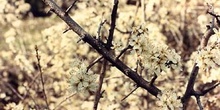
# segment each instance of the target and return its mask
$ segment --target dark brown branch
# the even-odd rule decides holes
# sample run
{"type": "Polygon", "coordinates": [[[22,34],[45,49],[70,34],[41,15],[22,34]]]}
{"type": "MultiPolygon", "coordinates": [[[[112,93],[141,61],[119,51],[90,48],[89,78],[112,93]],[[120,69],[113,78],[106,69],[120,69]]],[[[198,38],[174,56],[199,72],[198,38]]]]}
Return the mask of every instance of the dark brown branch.
{"type": "Polygon", "coordinates": [[[105,59],[104,62],[103,66],[99,79],[99,84],[98,88],[96,92],[94,103],[93,110],[97,110],[99,101],[102,95],[101,91],[103,82],[106,72],[107,61],[105,59]]]}
{"type": "Polygon", "coordinates": [[[196,98],[197,103],[199,107],[199,110],[203,110],[203,108],[202,104],[200,100],[200,96],[195,96],[196,98]]]}
{"type": "Polygon", "coordinates": [[[195,63],[192,71],[190,75],[190,76],[187,86],[185,93],[181,100],[182,100],[183,105],[183,109],[186,109],[187,103],[194,92],[194,86],[196,77],[198,73],[199,68],[196,63],[195,63]]]}
{"type": "Polygon", "coordinates": [[[151,81],[150,84],[152,87],[153,85],[156,80],[158,76],[155,74],[154,75],[154,76],[151,81]]]}
{"type": "Polygon", "coordinates": [[[36,44],[35,48],[36,52],[36,56],[37,60],[38,63],[37,63],[39,71],[40,71],[40,78],[42,86],[44,98],[45,104],[46,102],[47,109],[49,109],[49,104],[47,100],[47,96],[45,90],[44,84],[43,75],[42,69],[40,63],[40,57],[38,53],[38,48],[36,44]]]}
{"type": "Polygon", "coordinates": [[[113,38],[115,27],[116,20],[117,16],[118,0],[114,0],[114,4],[111,16],[111,26],[109,32],[109,34],[107,42],[107,49],[110,49],[112,45],[113,38]]]}
{"type": "Polygon", "coordinates": [[[124,48],[116,58],[116,60],[120,58],[127,50],[132,48],[133,47],[129,45],[125,48],[124,48]]]}
{"type": "Polygon", "coordinates": [[[150,83],[144,79],[131,69],[121,61],[119,60],[115,60],[115,56],[110,52],[105,47],[99,40],[95,39],[82,28],[68,15],[65,15],[65,12],[62,11],[60,7],[57,6],[54,2],[55,1],[49,0],[43,0],[45,3],[46,4],[53,9],[54,9],[54,13],[56,13],[62,20],[66,22],[71,29],[77,34],[79,35],[84,42],[86,42],[92,46],[99,54],[104,55],[102,56],[116,67],[123,73],[128,77],[134,81],[137,85],[145,89],[151,94],[155,96],[157,96],[161,91],[161,90],[154,86],[150,86],[150,83]]]}

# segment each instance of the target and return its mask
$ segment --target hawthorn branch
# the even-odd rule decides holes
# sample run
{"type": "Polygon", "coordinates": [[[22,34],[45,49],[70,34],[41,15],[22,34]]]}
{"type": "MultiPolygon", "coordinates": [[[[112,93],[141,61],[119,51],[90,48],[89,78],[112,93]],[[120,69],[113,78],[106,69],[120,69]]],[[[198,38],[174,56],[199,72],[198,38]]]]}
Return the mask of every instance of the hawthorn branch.
{"type": "Polygon", "coordinates": [[[57,5],[54,1],[50,0],[44,0],[42,1],[52,9],[54,10],[53,12],[58,16],[65,22],[66,22],[69,27],[77,34],[81,37],[82,40],[90,45],[100,54],[107,60],[111,63],[123,73],[128,77],[134,81],[137,85],[138,86],[143,88],[149,92],[151,94],[155,96],[157,96],[161,91],[160,89],[155,86],[151,86],[149,82],[144,79],[134,71],[125,64],[120,60],[119,59],[115,60],[115,56],[110,52],[108,50],[103,43],[98,40],[94,38],[89,34],[81,27],[68,15],[66,15],[64,11],[58,6],[57,5]]]}
{"type": "MultiPolygon", "coordinates": [[[[181,99],[181,100],[183,104],[183,109],[185,110],[187,106],[188,102],[190,98],[190,97],[194,95],[196,97],[197,103],[200,109],[201,110],[203,109],[202,105],[200,101],[200,96],[203,96],[211,90],[215,88],[215,87],[220,84],[218,84],[206,90],[202,91],[202,93],[194,90],[195,81],[198,74],[199,68],[197,65],[197,63],[195,63],[191,73],[190,72],[190,77],[188,81],[187,87],[185,93],[181,99]]],[[[200,48],[200,49],[204,49],[207,45],[210,38],[214,33],[213,28],[216,27],[214,21],[215,23],[215,17],[217,16],[213,16],[211,24],[207,27],[207,31],[204,34],[201,41],[200,48]]],[[[212,11],[213,13],[213,10],[212,11]]]]}

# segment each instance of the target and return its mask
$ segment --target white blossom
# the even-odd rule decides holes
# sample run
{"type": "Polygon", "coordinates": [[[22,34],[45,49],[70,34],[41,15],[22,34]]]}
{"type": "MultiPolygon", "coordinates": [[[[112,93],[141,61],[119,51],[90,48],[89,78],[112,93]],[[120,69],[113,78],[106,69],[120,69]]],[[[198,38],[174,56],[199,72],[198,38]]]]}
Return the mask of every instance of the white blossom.
{"type": "Polygon", "coordinates": [[[88,96],[90,91],[93,92],[95,92],[98,85],[96,82],[96,80],[98,76],[98,75],[95,74],[91,71],[89,70],[87,73],[87,66],[81,61],[77,59],[77,61],[76,59],[72,65],[73,66],[71,71],[70,72],[71,78],[70,76],[69,82],[71,91],[74,92],[80,92],[84,93],[84,95],[88,96]]]}
{"type": "Polygon", "coordinates": [[[158,95],[159,100],[156,102],[157,106],[158,106],[162,109],[160,110],[173,110],[180,109],[182,106],[181,100],[180,100],[175,92],[171,90],[166,90],[164,91],[163,92],[163,93],[158,95]]]}
{"type": "Polygon", "coordinates": [[[181,69],[180,56],[173,50],[169,49],[167,45],[163,44],[159,44],[153,41],[147,37],[147,29],[142,26],[141,26],[132,32],[134,33],[129,41],[129,45],[131,45],[134,53],[136,53],[137,59],[144,68],[148,70],[148,74],[154,75],[154,74],[158,75],[163,71],[167,71],[168,68],[177,69],[181,69]]]}

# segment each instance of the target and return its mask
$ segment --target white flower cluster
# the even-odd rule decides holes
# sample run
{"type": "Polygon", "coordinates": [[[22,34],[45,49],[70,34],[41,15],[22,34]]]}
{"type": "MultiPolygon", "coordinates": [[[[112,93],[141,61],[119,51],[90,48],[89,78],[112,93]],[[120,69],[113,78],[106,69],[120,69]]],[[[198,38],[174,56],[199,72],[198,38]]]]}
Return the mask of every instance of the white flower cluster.
{"type": "Polygon", "coordinates": [[[220,31],[214,28],[215,35],[214,33],[213,37],[212,35],[208,43],[208,46],[207,46],[199,51],[197,59],[197,64],[200,68],[200,69],[204,71],[208,69],[213,68],[217,66],[220,66],[220,38],[219,40],[220,36],[220,31]]]}
{"type": "Polygon", "coordinates": [[[200,69],[204,71],[205,70],[210,68],[210,67],[212,68],[220,65],[220,52],[219,48],[218,48],[207,46],[207,47],[199,51],[199,54],[197,58],[197,64],[200,68],[200,69]]]}
{"type": "Polygon", "coordinates": [[[140,26],[133,31],[133,35],[129,42],[129,45],[133,46],[133,50],[135,54],[136,53],[138,60],[138,61],[140,64],[141,65],[148,70],[148,73],[153,75],[154,74],[159,75],[162,71],[166,71],[168,68],[172,68],[174,69],[178,68],[179,69],[181,68],[180,57],[175,51],[176,50],[170,50],[167,45],[163,44],[159,44],[152,40],[147,37],[147,29],[142,26],[140,26]]]}
{"type": "Polygon", "coordinates": [[[96,82],[95,82],[98,76],[99,75],[94,74],[92,71],[88,71],[87,73],[87,66],[81,61],[77,59],[76,59],[73,64],[72,66],[73,66],[72,70],[70,72],[71,77],[69,81],[71,89],[74,92],[83,92],[85,96],[88,96],[89,94],[89,92],[95,92],[97,87],[98,86],[96,82]]]}
{"type": "Polygon", "coordinates": [[[181,100],[180,100],[175,92],[170,90],[167,90],[163,91],[163,94],[159,94],[158,96],[159,100],[155,103],[160,107],[160,110],[176,110],[181,108],[182,106],[181,100]]]}

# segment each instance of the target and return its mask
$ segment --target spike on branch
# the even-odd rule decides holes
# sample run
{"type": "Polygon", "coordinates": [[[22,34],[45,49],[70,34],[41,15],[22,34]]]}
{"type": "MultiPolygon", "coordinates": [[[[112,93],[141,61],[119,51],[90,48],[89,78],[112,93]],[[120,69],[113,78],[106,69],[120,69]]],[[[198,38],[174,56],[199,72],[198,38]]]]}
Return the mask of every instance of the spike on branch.
{"type": "Polygon", "coordinates": [[[70,30],[72,29],[69,27],[67,29],[63,31],[63,34],[69,31],[70,30]]]}
{"type": "Polygon", "coordinates": [[[67,9],[65,12],[66,16],[68,14],[77,1],[78,0],[75,0],[67,9]]]}

